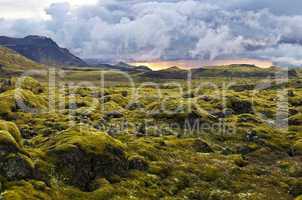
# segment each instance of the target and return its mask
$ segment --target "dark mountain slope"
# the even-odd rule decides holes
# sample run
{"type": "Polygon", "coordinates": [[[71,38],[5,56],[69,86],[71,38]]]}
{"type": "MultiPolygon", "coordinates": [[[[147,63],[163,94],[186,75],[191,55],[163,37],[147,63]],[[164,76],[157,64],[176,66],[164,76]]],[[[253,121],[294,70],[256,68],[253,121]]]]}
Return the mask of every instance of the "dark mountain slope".
{"type": "Polygon", "coordinates": [[[36,36],[28,36],[24,38],[13,38],[4,36],[0,36],[0,45],[4,46],[13,50],[28,58],[37,62],[49,65],[80,66],[86,66],[87,64],[79,58],[70,53],[66,48],[61,48],[51,39],[46,37],[36,36]]]}

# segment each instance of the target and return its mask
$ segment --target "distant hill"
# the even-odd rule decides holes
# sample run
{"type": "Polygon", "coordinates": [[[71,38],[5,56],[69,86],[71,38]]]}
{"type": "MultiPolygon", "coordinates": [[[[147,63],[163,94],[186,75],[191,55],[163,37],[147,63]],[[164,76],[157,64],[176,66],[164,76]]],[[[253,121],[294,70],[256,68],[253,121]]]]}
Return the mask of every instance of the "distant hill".
{"type": "MultiPolygon", "coordinates": [[[[256,65],[242,64],[231,64],[233,65],[218,66],[202,68],[192,70],[193,77],[235,77],[242,78],[246,77],[251,78],[253,77],[262,78],[273,76],[278,72],[284,71],[282,70],[284,69],[277,67],[263,68],[255,66],[256,65]]],[[[297,75],[295,69],[291,69],[288,71],[288,75],[292,77],[296,77],[297,75]]]]}
{"type": "Polygon", "coordinates": [[[145,73],[144,76],[151,78],[166,79],[186,79],[188,75],[188,71],[186,70],[184,70],[178,67],[174,66],[166,69],[155,71],[150,71],[145,73]]]}
{"type": "MultiPolygon", "coordinates": [[[[273,67],[269,68],[261,68],[254,65],[240,64],[232,64],[234,65],[217,66],[201,68],[191,70],[192,78],[196,79],[204,77],[224,77],[243,78],[245,77],[250,78],[255,77],[259,78],[263,78],[273,76],[275,76],[276,72],[279,72],[283,70],[282,68],[273,67]]],[[[189,71],[181,69],[177,67],[172,67],[167,69],[156,71],[147,72],[142,75],[149,77],[168,79],[186,79],[189,71]]],[[[295,69],[291,69],[288,73],[290,77],[297,77],[298,75],[295,69]]]]}
{"type": "Polygon", "coordinates": [[[85,66],[87,65],[84,61],[70,53],[67,49],[59,47],[52,39],[46,37],[38,36],[28,36],[24,38],[13,38],[4,36],[0,36],[0,45],[4,46],[8,48],[12,49],[22,55],[36,62],[48,65],[52,65],[75,66],[85,66]]]}
{"type": "Polygon", "coordinates": [[[42,65],[35,62],[23,56],[12,50],[5,47],[1,47],[0,45],[0,69],[5,70],[15,70],[34,69],[38,69],[43,67],[42,65]]]}
{"type": "Polygon", "coordinates": [[[138,72],[136,73],[144,72],[148,72],[152,71],[151,69],[146,66],[136,66],[128,64],[124,62],[120,62],[116,64],[103,64],[100,62],[96,60],[95,60],[90,59],[86,60],[89,65],[94,67],[97,68],[105,70],[116,70],[126,72],[138,72]]]}

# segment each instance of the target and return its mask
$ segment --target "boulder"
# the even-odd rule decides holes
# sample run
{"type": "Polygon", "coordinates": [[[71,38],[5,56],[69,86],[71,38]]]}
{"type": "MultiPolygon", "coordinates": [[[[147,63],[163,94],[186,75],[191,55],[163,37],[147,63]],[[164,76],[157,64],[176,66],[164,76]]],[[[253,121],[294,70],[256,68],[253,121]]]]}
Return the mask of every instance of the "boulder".
{"type": "Polygon", "coordinates": [[[13,113],[18,111],[23,112],[29,112],[34,113],[44,109],[47,107],[47,103],[45,99],[37,95],[36,95],[29,90],[19,89],[15,89],[17,90],[10,90],[0,94],[0,116],[8,118],[10,118],[13,113]]]}
{"type": "Polygon", "coordinates": [[[31,77],[22,77],[20,78],[13,78],[12,81],[13,84],[16,89],[20,89],[29,90],[35,94],[39,94],[43,92],[44,90],[44,88],[39,81],[36,80],[31,77]]]}
{"type": "Polygon", "coordinates": [[[75,186],[85,191],[89,191],[90,185],[95,179],[101,178],[105,178],[121,174],[127,170],[128,164],[124,150],[124,145],[120,142],[114,139],[107,134],[87,127],[76,126],[58,134],[47,142],[44,147],[51,162],[53,162],[56,167],[55,171],[59,178],[67,184],[75,186]]]}
{"type": "Polygon", "coordinates": [[[227,101],[227,107],[232,109],[233,110],[235,114],[241,114],[248,113],[253,114],[254,112],[252,107],[252,103],[250,101],[241,99],[236,97],[229,97],[227,101]]]}
{"type": "Polygon", "coordinates": [[[19,130],[14,123],[1,120],[0,123],[0,176],[4,177],[10,181],[14,181],[28,178],[32,178],[34,173],[34,165],[31,159],[27,155],[22,146],[22,139],[19,130]]]}

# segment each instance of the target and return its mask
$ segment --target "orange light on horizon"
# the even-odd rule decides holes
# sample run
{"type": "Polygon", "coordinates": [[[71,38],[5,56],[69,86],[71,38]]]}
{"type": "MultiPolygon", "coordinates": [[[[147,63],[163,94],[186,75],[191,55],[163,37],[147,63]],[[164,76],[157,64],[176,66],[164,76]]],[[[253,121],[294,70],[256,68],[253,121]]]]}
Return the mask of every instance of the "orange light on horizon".
{"type": "Polygon", "coordinates": [[[212,66],[230,65],[233,64],[249,64],[257,66],[261,68],[268,68],[272,66],[273,64],[272,62],[267,60],[247,59],[226,59],[222,60],[205,61],[199,60],[186,60],[166,61],[146,61],[130,62],[129,64],[136,66],[146,66],[152,69],[153,70],[160,70],[165,69],[176,66],[180,68],[187,69],[198,68],[212,66]]]}

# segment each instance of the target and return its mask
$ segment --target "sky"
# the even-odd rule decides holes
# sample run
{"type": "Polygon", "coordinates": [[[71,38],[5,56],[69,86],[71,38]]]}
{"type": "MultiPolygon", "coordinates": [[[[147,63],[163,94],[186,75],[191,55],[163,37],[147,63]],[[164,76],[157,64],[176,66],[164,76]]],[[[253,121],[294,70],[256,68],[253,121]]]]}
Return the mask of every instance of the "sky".
{"type": "Polygon", "coordinates": [[[134,62],[139,61],[200,60],[206,62],[218,60],[237,60],[241,59],[256,60],[261,60],[280,66],[302,66],[302,0],[214,0],[66,0],[25,0],[4,0],[0,0],[0,35],[16,37],[23,37],[27,35],[42,35],[50,37],[60,45],[70,49],[72,53],[83,58],[94,58],[106,61],[129,61],[134,62]]]}

